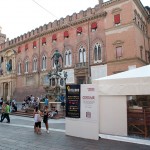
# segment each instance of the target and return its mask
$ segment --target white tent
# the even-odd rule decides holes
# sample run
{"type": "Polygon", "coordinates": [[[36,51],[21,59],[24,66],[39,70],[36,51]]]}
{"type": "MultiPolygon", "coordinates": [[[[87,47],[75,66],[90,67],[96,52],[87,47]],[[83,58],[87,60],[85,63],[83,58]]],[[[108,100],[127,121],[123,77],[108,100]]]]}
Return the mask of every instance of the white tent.
{"type": "Polygon", "coordinates": [[[148,65],[146,66],[131,70],[120,73],[105,77],[94,80],[93,81],[94,84],[98,84],[98,90],[100,95],[135,95],[139,95],[150,94],[150,65],[148,65]]]}
{"type": "Polygon", "coordinates": [[[116,135],[127,136],[128,134],[127,127],[128,129],[127,120],[127,96],[130,95],[150,95],[150,65],[149,65],[142,67],[132,70],[127,71],[106,77],[93,80],[93,83],[98,85],[99,107],[99,133],[102,134],[107,134],[116,135]]]}

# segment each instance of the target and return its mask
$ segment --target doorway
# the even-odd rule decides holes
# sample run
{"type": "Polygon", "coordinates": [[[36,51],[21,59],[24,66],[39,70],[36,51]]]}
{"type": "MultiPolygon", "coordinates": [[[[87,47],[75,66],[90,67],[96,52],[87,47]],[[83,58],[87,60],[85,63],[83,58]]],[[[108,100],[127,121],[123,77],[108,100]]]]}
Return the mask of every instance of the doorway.
{"type": "Polygon", "coordinates": [[[128,108],[127,112],[128,128],[128,135],[133,136],[145,137],[150,137],[150,95],[131,95],[133,96],[128,96],[128,102],[127,100],[128,108]]]}
{"type": "Polygon", "coordinates": [[[86,84],[86,81],[85,76],[79,76],[81,77],[77,77],[77,84],[86,84]]]}

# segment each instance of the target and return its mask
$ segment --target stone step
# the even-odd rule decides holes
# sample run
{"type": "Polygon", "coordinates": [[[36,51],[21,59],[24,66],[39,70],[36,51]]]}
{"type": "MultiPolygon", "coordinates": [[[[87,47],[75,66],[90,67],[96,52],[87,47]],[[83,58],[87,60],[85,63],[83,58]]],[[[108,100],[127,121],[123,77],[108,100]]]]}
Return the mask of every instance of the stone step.
{"type": "MultiPolygon", "coordinates": [[[[33,112],[28,111],[30,112],[26,112],[24,111],[20,110],[16,112],[12,112],[9,114],[13,115],[20,116],[33,118],[33,112]]],[[[52,118],[50,119],[57,119],[64,118],[65,117],[65,113],[63,112],[57,112],[59,113],[52,118]]]]}
{"type": "Polygon", "coordinates": [[[33,112],[29,113],[31,112],[18,111],[16,112],[11,112],[10,114],[12,115],[21,116],[33,118],[33,112]]]}

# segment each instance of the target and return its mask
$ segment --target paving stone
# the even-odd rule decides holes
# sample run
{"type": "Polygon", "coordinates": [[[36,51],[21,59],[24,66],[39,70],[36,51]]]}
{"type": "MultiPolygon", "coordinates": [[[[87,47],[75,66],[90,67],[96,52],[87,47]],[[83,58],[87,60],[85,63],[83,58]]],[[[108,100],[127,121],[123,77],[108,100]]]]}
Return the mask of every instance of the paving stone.
{"type": "MultiPolygon", "coordinates": [[[[65,135],[65,133],[64,132],[50,131],[50,135],[45,132],[45,128],[42,124],[43,129],[42,130],[42,134],[40,135],[35,134],[33,130],[33,119],[29,118],[19,117],[15,117],[11,116],[11,122],[10,124],[4,123],[0,123],[0,150],[149,150],[150,146],[141,145],[137,144],[122,142],[110,140],[101,139],[97,141],[79,138],[74,137],[65,135]]],[[[54,121],[49,120],[49,125],[55,127],[57,127],[57,129],[65,129],[65,122],[61,121],[56,122],[54,121]]]]}

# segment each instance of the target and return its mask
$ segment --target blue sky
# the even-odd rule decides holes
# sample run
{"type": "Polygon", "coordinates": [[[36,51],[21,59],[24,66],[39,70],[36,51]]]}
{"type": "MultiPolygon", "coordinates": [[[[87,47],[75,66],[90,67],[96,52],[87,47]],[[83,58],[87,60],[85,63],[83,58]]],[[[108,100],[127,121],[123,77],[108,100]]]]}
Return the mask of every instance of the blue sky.
{"type": "MultiPolygon", "coordinates": [[[[0,0],[0,25],[2,28],[2,33],[6,34],[7,38],[12,39],[40,26],[61,18],[61,17],[65,18],[67,15],[71,15],[75,12],[77,12],[77,13],[81,10],[85,10],[90,7],[93,7],[98,4],[98,0],[53,0],[55,1],[49,0],[0,0]],[[39,5],[35,4],[37,3],[44,7],[44,9],[42,9],[39,5]]],[[[141,0],[141,1],[145,7],[147,5],[150,6],[150,0],[141,0]]],[[[105,0],[103,1],[107,1],[109,0],[105,0]]]]}

